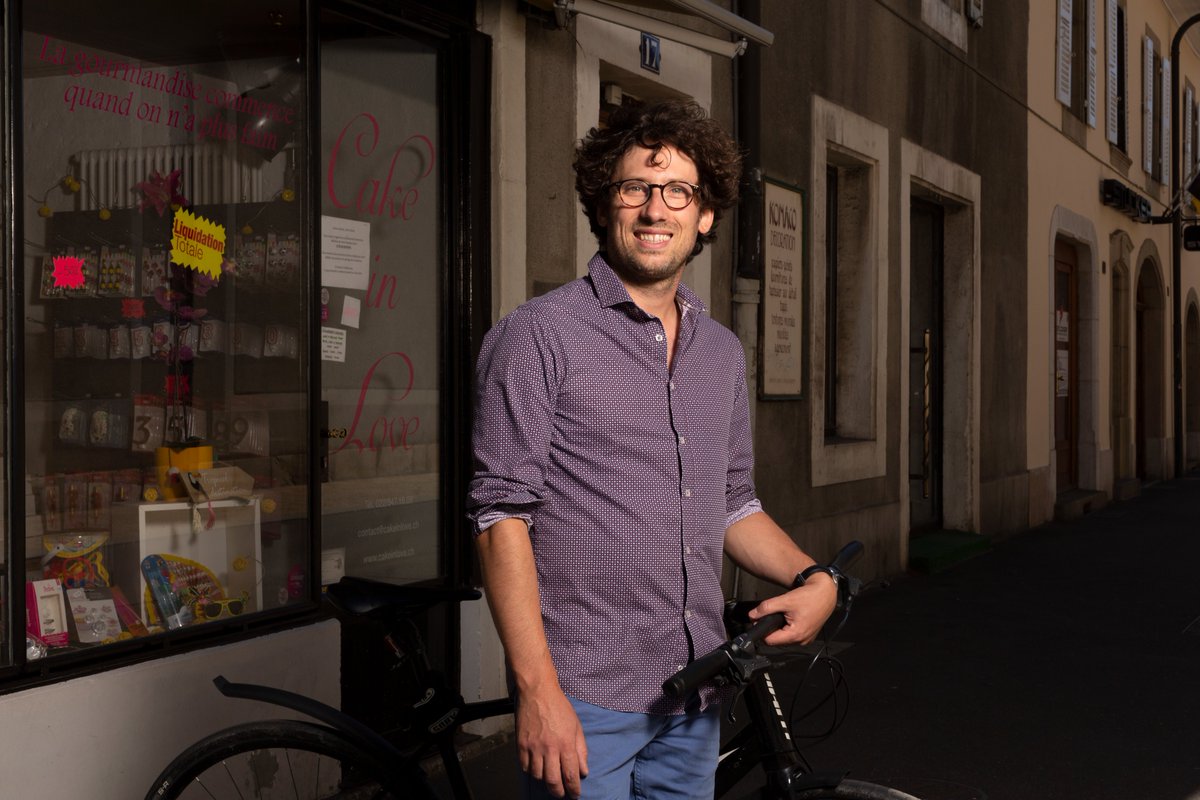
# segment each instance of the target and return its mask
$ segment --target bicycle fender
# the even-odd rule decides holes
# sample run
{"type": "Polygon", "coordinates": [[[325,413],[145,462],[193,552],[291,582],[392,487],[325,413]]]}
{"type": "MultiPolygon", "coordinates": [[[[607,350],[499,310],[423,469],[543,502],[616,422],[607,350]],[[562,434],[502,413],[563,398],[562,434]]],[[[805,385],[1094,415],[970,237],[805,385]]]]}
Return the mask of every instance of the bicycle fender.
{"type": "Polygon", "coordinates": [[[261,685],[229,682],[224,676],[219,675],[213,679],[213,683],[222,694],[232,698],[256,700],[290,709],[311,717],[337,730],[358,746],[388,763],[402,760],[396,748],[382,736],[369,727],[347,714],[333,707],[309,697],[285,690],[261,685]]]}

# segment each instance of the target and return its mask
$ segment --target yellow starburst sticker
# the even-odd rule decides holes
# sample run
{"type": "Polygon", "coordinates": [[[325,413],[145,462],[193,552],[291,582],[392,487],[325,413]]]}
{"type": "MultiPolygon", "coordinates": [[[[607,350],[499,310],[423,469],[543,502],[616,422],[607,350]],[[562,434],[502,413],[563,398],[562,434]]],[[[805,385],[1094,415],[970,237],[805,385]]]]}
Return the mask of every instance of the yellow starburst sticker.
{"type": "Polygon", "coordinates": [[[206,274],[215,279],[220,277],[226,239],[224,227],[181,208],[175,212],[173,220],[171,251],[171,261],[206,274]]]}

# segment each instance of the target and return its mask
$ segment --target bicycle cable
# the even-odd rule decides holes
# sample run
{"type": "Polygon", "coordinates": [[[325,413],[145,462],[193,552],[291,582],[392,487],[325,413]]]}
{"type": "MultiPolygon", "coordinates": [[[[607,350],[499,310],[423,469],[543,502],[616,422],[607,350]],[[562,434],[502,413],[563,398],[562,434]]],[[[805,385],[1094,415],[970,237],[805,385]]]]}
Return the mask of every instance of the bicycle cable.
{"type": "Polygon", "coordinates": [[[848,714],[849,690],[842,661],[828,654],[830,646],[848,620],[855,592],[849,592],[844,603],[840,617],[832,629],[827,624],[820,638],[820,645],[807,664],[792,695],[788,713],[788,723],[794,739],[803,739],[811,746],[829,738],[837,731],[848,714]],[[802,692],[808,683],[815,667],[819,662],[828,667],[831,684],[829,691],[797,717],[797,706],[802,692]],[[827,729],[813,734],[800,734],[797,725],[813,716],[831,701],[833,705],[833,714],[827,729]],[[845,703],[839,703],[839,692],[845,695],[845,703]]]}

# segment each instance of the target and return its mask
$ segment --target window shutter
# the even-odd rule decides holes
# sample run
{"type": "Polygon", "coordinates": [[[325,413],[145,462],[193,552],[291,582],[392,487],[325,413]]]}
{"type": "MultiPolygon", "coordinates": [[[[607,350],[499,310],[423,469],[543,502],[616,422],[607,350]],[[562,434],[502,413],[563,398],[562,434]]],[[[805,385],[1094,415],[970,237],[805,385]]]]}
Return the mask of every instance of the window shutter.
{"type": "Polygon", "coordinates": [[[1189,85],[1185,90],[1184,107],[1182,117],[1182,124],[1184,128],[1183,157],[1181,164],[1183,171],[1182,179],[1186,181],[1189,176],[1187,173],[1191,170],[1193,147],[1193,132],[1191,123],[1193,103],[1193,88],[1189,85]]]}
{"type": "Polygon", "coordinates": [[[1072,78],[1071,67],[1072,0],[1058,0],[1058,28],[1056,74],[1057,76],[1056,97],[1059,102],[1069,107],[1071,106],[1071,82],[1072,78]]]}
{"type": "Polygon", "coordinates": [[[1165,55],[1162,59],[1161,107],[1161,165],[1162,169],[1161,178],[1162,183],[1169,184],[1170,180],[1171,160],[1171,108],[1172,104],[1171,91],[1171,62],[1165,55]]]}
{"type": "Polygon", "coordinates": [[[1153,173],[1154,165],[1154,76],[1155,70],[1154,41],[1147,35],[1144,39],[1143,131],[1143,168],[1146,173],[1153,173]]]}
{"type": "Polygon", "coordinates": [[[1118,68],[1119,61],[1117,49],[1118,45],[1117,27],[1118,21],[1117,0],[1106,0],[1106,51],[1107,67],[1106,90],[1106,137],[1110,143],[1117,144],[1119,140],[1118,83],[1119,83],[1118,68]]]}
{"type": "Polygon", "coordinates": [[[1125,88],[1124,109],[1124,118],[1118,122],[1121,126],[1119,137],[1124,138],[1126,154],[1130,154],[1133,149],[1131,140],[1132,130],[1130,122],[1131,108],[1130,98],[1132,93],[1130,78],[1130,51],[1131,47],[1126,16],[1126,24],[1118,33],[1119,39],[1123,42],[1124,54],[1125,73],[1119,77],[1124,83],[1125,88]]]}
{"type": "Polygon", "coordinates": [[[1097,127],[1097,108],[1098,104],[1097,93],[1097,43],[1096,0],[1087,0],[1087,34],[1088,38],[1087,47],[1087,121],[1089,126],[1093,128],[1097,127]]]}

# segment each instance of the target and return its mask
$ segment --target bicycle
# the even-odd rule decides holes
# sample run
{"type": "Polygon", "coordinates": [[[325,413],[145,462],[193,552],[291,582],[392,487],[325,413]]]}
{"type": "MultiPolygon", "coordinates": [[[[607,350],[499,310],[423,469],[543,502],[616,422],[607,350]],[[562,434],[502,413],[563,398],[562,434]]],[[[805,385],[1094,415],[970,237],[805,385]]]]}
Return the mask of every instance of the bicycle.
{"type": "MultiPolygon", "coordinates": [[[[482,596],[477,590],[394,586],[363,579],[345,578],[329,587],[328,598],[342,613],[384,618],[389,632],[383,637],[395,657],[396,690],[416,698],[405,726],[407,742],[394,743],[348,714],[302,695],[260,685],[232,683],[219,675],[213,682],[224,696],[263,701],[302,713],[317,721],[271,720],[245,723],[216,732],[189,746],[161,772],[145,800],[187,800],[191,798],[283,798],[307,800],[435,800],[436,796],[420,765],[424,759],[439,756],[454,799],[469,800],[473,795],[457,754],[455,737],[462,723],[513,712],[509,698],[469,703],[450,689],[444,674],[430,665],[413,615],[442,602],[465,602],[482,596]]],[[[769,783],[761,796],[770,800],[917,800],[907,794],[834,775],[813,775],[786,734],[787,722],[776,704],[766,659],[756,653],[756,643],[783,623],[772,614],[667,680],[664,691],[688,692],[705,680],[732,682],[744,688],[750,723],[725,751],[718,769],[718,797],[725,795],[757,764],[762,764],[769,783]]],[[[845,555],[859,545],[853,542],[829,566],[839,574],[852,558],[845,555]]],[[[730,603],[734,616],[754,603],[730,603]]],[[[846,601],[852,598],[848,580],[840,580],[846,601]]]]}
{"type": "Polygon", "coordinates": [[[328,588],[328,599],[341,613],[383,620],[388,631],[382,638],[395,659],[391,672],[398,677],[392,690],[412,692],[415,699],[396,743],[343,711],[308,697],[272,687],[231,682],[218,675],[213,681],[225,697],[257,700],[302,713],[317,722],[287,719],[248,722],[218,731],[189,746],[166,767],[153,784],[145,800],[252,798],[300,800],[399,800],[436,800],[436,795],[420,765],[426,758],[439,757],[455,800],[470,800],[472,794],[456,750],[455,736],[466,722],[512,713],[514,704],[507,698],[467,703],[451,686],[444,673],[431,665],[414,616],[440,603],[477,600],[483,595],[476,589],[398,586],[347,576],[328,588]]]}
{"type": "MultiPolygon", "coordinates": [[[[812,771],[792,737],[792,724],[779,702],[769,669],[776,664],[759,652],[758,645],[765,637],[785,624],[784,616],[776,612],[751,624],[746,613],[758,603],[731,601],[726,604],[725,622],[733,637],[664,681],[663,691],[672,696],[686,696],[705,683],[737,686],[742,693],[750,722],[722,747],[716,777],[715,798],[727,797],[756,766],[762,766],[766,782],[751,795],[760,800],[918,800],[913,796],[885,786],[847,778],[845,773],[812,771]]],[[[849,616],[851,604],[862,584],[844,571],[861,555],[864,546],[855,540],[843,547],[825,568],[835,579],[838,591],[837,608],[843,612],[827,640],[832,638],[849,616]]],[[[810,666],[820,658],[824,647],[813,656],[810,666]]]]}

